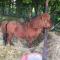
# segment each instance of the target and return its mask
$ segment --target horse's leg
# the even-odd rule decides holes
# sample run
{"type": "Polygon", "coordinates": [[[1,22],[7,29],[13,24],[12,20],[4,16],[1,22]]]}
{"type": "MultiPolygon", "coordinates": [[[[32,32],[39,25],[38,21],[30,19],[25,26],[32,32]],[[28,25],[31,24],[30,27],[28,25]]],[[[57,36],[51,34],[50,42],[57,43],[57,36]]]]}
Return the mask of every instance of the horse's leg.
{"type": "Polygon", "coordinates": [[[12,41],[13,35],[14,34],[8,34],[8,39],[7,40],[8,44],[13,45],[14,45],[12,41]]]}
{"type": "Polygon", "coordinates": [[[29,43],[28,46],[30,49],[32,46],[32,40],[28,40],[29,43]]]}
{"type": "Polygon", "coordinates": [[[29,43],[29,48],[33,47],[32,46],[32,43],[29,43]]]}
{"type": "Polygon", "coordinates": [[[8,33],[3,33],[3,35],[4,45],[8,44],[7,43],[7,41],[8,33]]]}
{"type": "Polygon", "coordinates": [[[7,43],[7,37],[6,33],[3,33],[3,35],[4,45],[8,44],[7,43]]]}

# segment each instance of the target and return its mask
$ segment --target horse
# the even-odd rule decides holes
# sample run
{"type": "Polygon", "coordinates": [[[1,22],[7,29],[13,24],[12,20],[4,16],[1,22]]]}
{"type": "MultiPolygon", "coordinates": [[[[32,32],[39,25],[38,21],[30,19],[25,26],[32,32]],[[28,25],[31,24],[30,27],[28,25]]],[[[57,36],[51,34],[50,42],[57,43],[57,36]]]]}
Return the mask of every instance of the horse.
{"type": "Polygon", "coordinates": [[[38,36],[41,35],[45,28],[48,29],[50,29],[52,25],[52,21],[50,15],[47,13],[43,13],[45,14],[42,14],[36,17],[31,19],[29,22],[25,22],[25,24],[23,21],[23,23],[16,21],[8,21],[10,22],[7,21],[1,24],[1,28],[3,33],[3,35],[6,35],[2,37],[4,37],[5,44],[7,44],[7,43],[11,45],[13,45],[12,40],[13,36],[15,36],[15,37],[24,39],[29,43],[29,47],[31,47],[32,43],[35,39],[37,39],[38,36]]]}

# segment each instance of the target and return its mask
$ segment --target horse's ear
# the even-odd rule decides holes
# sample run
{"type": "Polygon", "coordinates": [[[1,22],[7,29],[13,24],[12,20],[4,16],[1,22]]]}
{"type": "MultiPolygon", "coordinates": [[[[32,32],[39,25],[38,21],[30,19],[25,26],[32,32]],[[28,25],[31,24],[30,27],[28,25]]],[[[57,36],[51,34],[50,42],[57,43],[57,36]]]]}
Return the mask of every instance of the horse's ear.
{"type": "Polygon", "coordinates": [[[50,15],[47,13],[45,13],[41,16],[48,21],[49,19],[50,21],[50,15]]]}
{"type": "Polygon", "coordinates": [[[50,16],[47,12],[45,16],[49,18],[50,20],[50,16]]]}

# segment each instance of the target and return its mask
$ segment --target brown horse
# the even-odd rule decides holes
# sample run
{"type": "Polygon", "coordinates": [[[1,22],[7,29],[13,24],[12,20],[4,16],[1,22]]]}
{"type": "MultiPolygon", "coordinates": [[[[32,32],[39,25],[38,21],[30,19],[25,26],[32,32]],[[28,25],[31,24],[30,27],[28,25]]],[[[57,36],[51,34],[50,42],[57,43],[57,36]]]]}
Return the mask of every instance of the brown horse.
{"type": "Polygon", "coordinates": [[[8,35],[4,37],[6,37],[5,41],[11,45],[13,43],[11,41],[14,35],[15,36],[18,38],[26,39],[29,43],[30,47],[32,43],[42,32],[43,32],[44,28],[49,29],[52,25],[51,18],[50,20],[50,15],[47,13],[45,13],[41,15],[34,18],[29,21],[31,22],[21,23],[16,21],[12,21],[8,22],[7,21],[3,23],[2,24],[1,26],[3,34],[3,36],[5,32],[5,36],[6,35],[8,35]],[[6,34],[6,33],[7,33],[8,34],[6,34]]]}

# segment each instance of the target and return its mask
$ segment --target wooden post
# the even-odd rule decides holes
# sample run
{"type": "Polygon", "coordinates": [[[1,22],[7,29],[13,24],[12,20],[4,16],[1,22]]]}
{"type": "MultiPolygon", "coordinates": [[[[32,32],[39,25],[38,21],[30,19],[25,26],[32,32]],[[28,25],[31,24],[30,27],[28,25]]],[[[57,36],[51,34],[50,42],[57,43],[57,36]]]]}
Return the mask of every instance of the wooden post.
{"type": "MultiPolygon", "coordinates": [[[[48,60],[48,51],[47,42],[48,38],[47,40],[48,34],[48,32],[46,28],[44,32],[45,33],[44,36],[44,45],[43,49],[42,60],[48,60]]],[[[48,13],[48,0],[46,0],[45,7],[45,12],[48,13]]]]}

